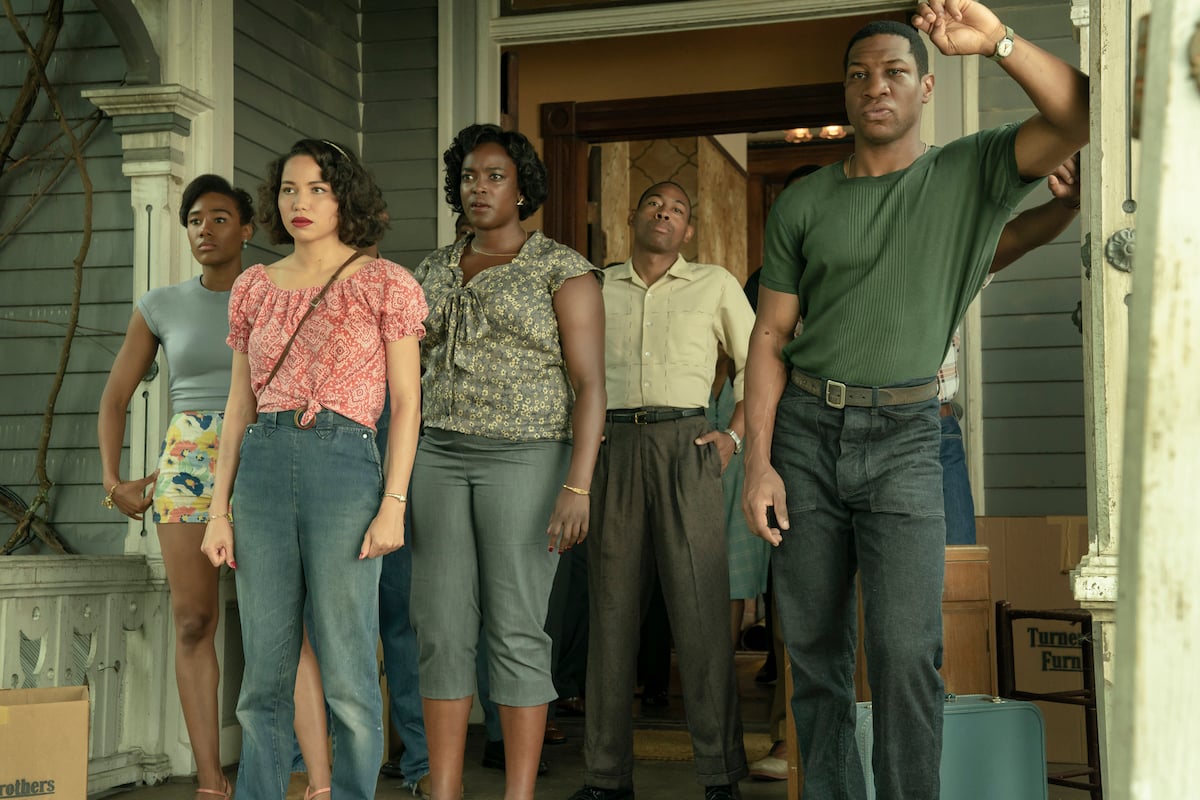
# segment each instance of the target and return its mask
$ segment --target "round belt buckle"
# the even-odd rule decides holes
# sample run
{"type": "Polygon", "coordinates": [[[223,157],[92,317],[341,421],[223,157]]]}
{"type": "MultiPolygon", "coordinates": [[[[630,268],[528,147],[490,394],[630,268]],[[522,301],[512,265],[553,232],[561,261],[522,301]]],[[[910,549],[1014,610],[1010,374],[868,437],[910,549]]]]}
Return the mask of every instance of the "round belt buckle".
{"type": "Polygon", "coordinates": [[[294,413],[295,426],[300,429],[305,430],[310,429],[315,426],[316,422],[315,416],[306,424],[303,422],[302,417],[306,409],[297,409],[294,413]]]}

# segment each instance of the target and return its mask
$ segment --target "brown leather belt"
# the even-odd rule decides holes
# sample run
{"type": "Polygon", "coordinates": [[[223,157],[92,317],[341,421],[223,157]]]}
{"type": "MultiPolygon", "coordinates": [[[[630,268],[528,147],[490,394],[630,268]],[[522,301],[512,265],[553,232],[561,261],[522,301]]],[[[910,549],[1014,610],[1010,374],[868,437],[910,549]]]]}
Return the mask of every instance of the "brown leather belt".
{"type": "Polygon", "coordinates": [[[610,422],[617,422],[641,424],[650,424],[681,419],[705,414],[705,409],[697,407],[689,408],[648,408],[644,407],[633,409],[614,409],[606,412],[606,420],[610,422]]]}
{"type": "Polygon", "coordinates": [[[957,416],[953,402],[945,402],[940,405],[939,414],[940,417],[946,417],[957,416]]]}
{"type": "Polygon", "coordinates": [[[938,381],[935,379],[925,384],[907,387],[868,387],[850,386],[839,381],[819,379],[793,369],[790,379],[792,383],[800,389],[823,400],[831,408],[856,407],[874,407],[899,405],[920,402],[936,397],[938,392],[938,381]]]}

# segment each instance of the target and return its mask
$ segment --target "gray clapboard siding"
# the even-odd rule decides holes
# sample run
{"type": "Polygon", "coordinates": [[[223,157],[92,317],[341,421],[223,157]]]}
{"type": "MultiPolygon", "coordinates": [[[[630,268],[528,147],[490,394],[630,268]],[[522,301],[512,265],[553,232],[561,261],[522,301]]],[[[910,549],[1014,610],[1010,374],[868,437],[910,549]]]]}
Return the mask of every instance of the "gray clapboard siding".
{"type": "MultiPolygon", "coordinates": [[[[1083,417],[1078,413],[1083,401],[1083,390],[1081,381],[1022,381],[997,382],[984,388],[989,409],[986,419],[1005,418],[1024,418],[1043,419],[1049,417],[1083,417]]],[[[1050,440],[1041,442],[1036,450],[1031,451],[1030,455],[1049,452],[1083,452],[1082,444],[1066,441],[1059,443],[1050,440]]],[[[989,452],[985,450],[985,461],[989,452]]]]}
{"type": "Polygon", "coordinates": [[[1015,418],[1011,419],[999,418],[988,419],[985,423],[985,435],[990,441],[990,454],[1025,454],[1037,449],[1046,438],[1065,434],[1082,440],[1085,428],[1082,417],[1070,416],[1071,417],[1015,418]]]}
{"type": "Polygon", "coordinates": [[[390,258],[413,269],[437,245],[437,214],[447,213],[440,189],[440,153],[447,143],[437,142],[437,0],[372,0],[363,6],[363,156],[385,195],[389,207],[390,227],[380,249],[390,258]]]}
{"type": "MultiPolygon", "coordinates": [[[[437,68],[437,50],[436,29],[431,35],[433,39],[412,37],[404,40],[402,46],[398,46],[393,42],[385,42],[365,43],[362,48],[364,73],[385,72],[395,70],[417,69],[428,68],[432,65],[437,68]]],[[[396,33],[400,37],[409,32],[401,31],[396,33]]]]}
{"type": "MultiPolygon", "coordinates": [[[[40,415],[9,415],[0,421],[0,449],[5,450],[30,449],[37,447],[40,437],[40,428],[42,419],[40,415]]],[[[52,447],[81,439],[96,438],[96,420],[93,413],[57,413],[51,441],[52,447]]]]}
{"type": "MultiPolygon", "coordinates": [[[[71,265],[79,249],[83,201],[82,182],[71,166],[12,236],[0,244],[0,471],[0,482],[25,498],[33,497],[33,466],[47,394],[58,359],[72,288],[71,265]]],[[[58,400],[48,470],[56,485],[51,494],[51,520],[67,541],[84,553],[120,553],[125,526],[121,518],[101,509],[95,414],[102,386],[120,336],[89,337],[82,330],[73,345],[68,374],[58,400]]],[[[131,307],[132,226],[128,180],[120,174],[121,143],[105,120],[87,145],[88,170],[94,186],[93,236],[84,274],[80,324],[108,331],[124,331],[131,307]]],[[[97,110],[80,96],[80,89],[121,85],[127,67],[107,22],[89,0],[67,0],[64,25],[47,69],[68,119],[75,124],[97,110]]],[[[58,164],[48,156],[0,178],[0,231],[5,229],[38,190],[45,175],[58,164]]],[[[0,21],[0,107],[8,111],[18,92],[29,62],[7,21],[0,21]]],[[[20,158],[60,133],[44,95],[35,106],[13,155],[20,158]]],[[[14,4],[30,37],[36,41],[41,29],[42,0],[19,0],[14,4]]]]}
{"type": "Polygon", "coordinates": [[[1010,281],[1056,278],[1070,278],[1078,280],[1080,272],[1079,224],[1076,222],[1056,241],[1031,252],[1017,262],[996,274],[990,287],[996,287],[1010,281]]]}
{"type": "MultiPolygon", "coordinates": [[[[70,371],[77,374],[94,373],[107,374],[123,339],[115,336],[98,336],[77,332],[72,347],[69,364],[70,371]]],[[[61,347],[61,337],[32,338],[28,334],[20,340],[21,358],[10,358],[0,359],[0,375],[40,375],[47,365],[57,365],[61,347]]],[[[6,347],[13,345],[7,342],[6,347]]]]}
{"type": "MultiPolygon", "coordinates": [[[[1020,510],[1013,515],[1024,516],[1037,516],[1060,515],[1064,513],[1063,509],[1086,508],[1087,500],[1086,488],[1058,488],[1040,487],[1036,489],[1026,488],[1009,488],[995,487],[988,490],[988,504],[995,502],[998,508],[1020,510]]],[[[1071,514],[1078,513],[1072,510],[1071,514]]],[[[1004,512],[995,512],[999,515],[1004,512]]]]}
{"type": "MultiPolygon", "coordinates": [[[[988,350],[995,348],[1027,348],[1031,342],[1036,342],[1045,347],[1079,347],[1080,332],[1069,320],[1069,315],[1064,313],[1051,314],[1030,314],[992,317],[984,316],[982,323],[982,341],[984,345],[984,358],[986,359],[988,350]]],[[[989,414],[985,410],[985,420],[989,414]]],[[[986,381],[986,369],[984,375],[986,381]]]]}
{"type": "MultiPolygon", "coordinates": [[[[300,138],[329,138],[357,149],[357,136],[360,129],[358,31],[357,3],[352,0],[329,2],[322,0],[247,0],[236,5],[234,20],[234,183],[252,193],[258,205],[257,189],[263,181],[267,165],[300,138]]],[[[245,254],[244,264],[273,261],[287,249],[271,245],[260,231],[245,254]]]]}
{"type": "Polygon", "coordinates": [[[1030,360],[1026,349],[990,349],[986,352],[984,366],[991,382],[1014,381],[1061,381],[1065,379],[1083,380],[1083,367],[1077,348],[1069,347],[1061,348],[1039,348],[1037,360],[1030,360]]]}
{"type": "Polygon", "coordinates": [[[440,199],[441,193],[442,170],[440,159],[440,151],[434,156],[419,158],[411,157],[421,152],[415,147],[398,152],[394,151],[387,135],[366,137],[364,149],[369,153],[374,152],[378,153],[380,157],[371,159],[368,163],[381,187],[386,191],[406,189],[425,189],[434,188],[440,199]],[[381,160],[388,157],[389,152],[395,152],[394,160],[381,160]]]}
{"type": "MultiPolygon", "coordinates": [[[[5,298],[14,306],[52,306],[62,301],[61,284],[70,285],[74,278],[72,267],[65,264],[60,265],[48,264],[40,269],[32,264],[26,264],[25,269],[8,270],[8,277],[12,278],[12,293],[5,298]]],[[[127,266],[108,266],[92,265],[90,257],[84,269],[82,302],[102,302],[129,290],[130,276],[127,266]]]]}
{"type": "Polygon", "coordinates": [[[985,460],[994,486],[1004,488],[1084,488],[1082,462],[1084,458],[1083,453],[1072,454],[1042,454],[1035,456],[1023,454],[991,454],[985,460]]]}
{"type": "MultiPolygon", "coordinates": [[[[982,294],[982,358],[985,488],[988,515],[1086,514],[1084,447],[1082,337],[1069,318],[1080,298],[1079,225],[1075,224],[1054,243],[1034,252],[1005,270],[982,294]]],[[[1018,33],[1072,64],[1079,62],[1066,0],[1002,0],[990,5],[1018,33]]],[[[1026,119],[1036,111],[1024,93],[997,65],[984,61],[979,67],[980,124],[983,128],[1026,119]]],[[[1020,207],[1025,208],[1045,202],[1051,195],[1041,186],[1020,207]]]]}

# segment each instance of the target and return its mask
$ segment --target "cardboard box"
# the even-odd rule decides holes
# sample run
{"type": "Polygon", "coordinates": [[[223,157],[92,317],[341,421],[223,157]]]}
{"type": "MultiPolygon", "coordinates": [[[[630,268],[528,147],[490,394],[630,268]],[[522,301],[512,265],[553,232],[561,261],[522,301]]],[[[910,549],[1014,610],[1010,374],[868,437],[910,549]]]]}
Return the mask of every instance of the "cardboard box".
{"type": "MultiPolygon", "coordinates": [[[[1078,609],[1068,574],[1088,550],[1086,517],[977,517],[977,542],[989,546],[993,599],[1010,601],[1014,610],[1043,610],[1078,609]]],[[[1079,689],[1083,687],[1078,625],[1060,621],[1027,619],[1013,621],[1014,660],[1016,689],[1031,692],[1053,692],[1079,689]]],[[[1076,764],[1086,763],[1086,742],[1083,707],[1038,701],[1045,720],[1048,761],[1076,764]]]]}
{"type": "Polygon", "coordinates": [[[88,743],[90,712],[87,686],[0,690],[0,797],[36,797],[44,795],[73,799],[87,797],[88,743]]]}

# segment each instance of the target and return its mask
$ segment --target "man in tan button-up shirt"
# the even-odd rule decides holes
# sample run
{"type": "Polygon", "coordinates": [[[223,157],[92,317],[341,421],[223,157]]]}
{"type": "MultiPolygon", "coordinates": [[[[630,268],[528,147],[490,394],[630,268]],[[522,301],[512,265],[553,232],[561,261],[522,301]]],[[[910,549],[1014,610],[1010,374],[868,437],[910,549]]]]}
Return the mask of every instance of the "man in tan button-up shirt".
{"type": "Polygon", "coordinates": [[[666,181],[649,188],[629,217],[634,239],[630,260],[605,272],[607,424],[593,482],[589,542],[590,631],[585,752],[585,785],[571,800],[616,800],[632,796],[632,710],[640,621],[654,575],[659,576],[674,635],[698,777],[708,800],[736,798],[736,782],[747,774],[729,634],[729,590],[721,472],[741,443],[743,372],[754,315],[738,281],[721,266],[688,263],[678,251],[693,235],[690,200],[680,186],[666,181]],[[705,418],[720,346],[733,358],[736,407],[729,430],[711,431],[705,418]]]}

